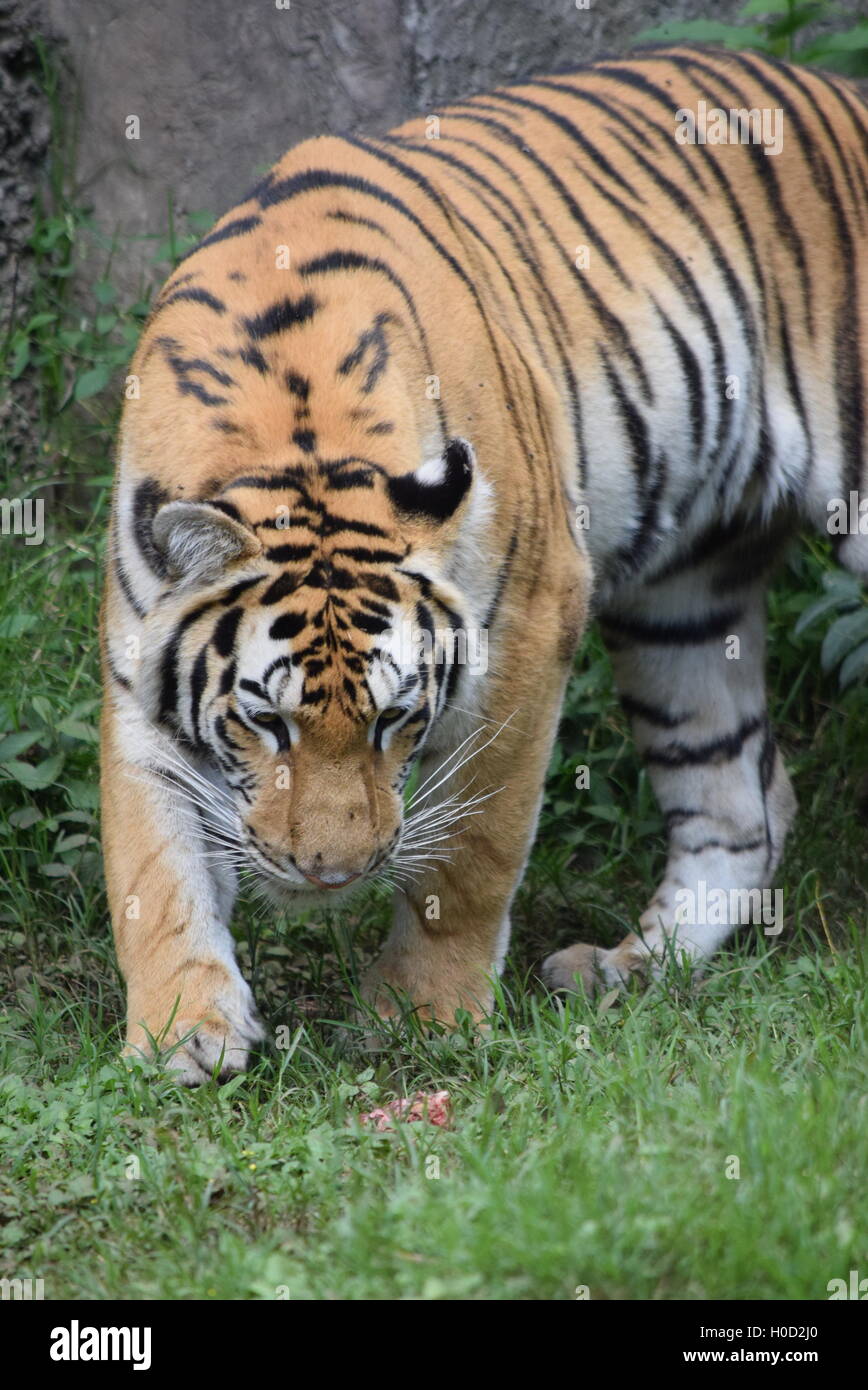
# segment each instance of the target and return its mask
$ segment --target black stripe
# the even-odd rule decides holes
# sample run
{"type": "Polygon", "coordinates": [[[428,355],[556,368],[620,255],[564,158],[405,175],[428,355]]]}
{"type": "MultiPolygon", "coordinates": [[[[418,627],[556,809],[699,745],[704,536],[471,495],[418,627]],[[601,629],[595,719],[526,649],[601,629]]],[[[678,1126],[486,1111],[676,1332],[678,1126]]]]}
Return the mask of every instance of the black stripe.
{"type": "MultiPolygon", "coordinates": [[[[589,228],[578,205],[567,187],[554,171],[514,132],[500,122],[474,113],[477,103],[466,103],[473,108],[470,112],[449,108],[450,118],[465,120],[491,130],[496,138],[507,144],[540,170],[555,189],[574,219],[597,246],[603,258],[622,282],[629,287],[629,281],[604,241],[596,231],[589,228]]],[[[642,360],[633,343],[626,326],[613,312],[593,287],[589,277],[580,272],[561,245],[557,248],[573,278],[581,287],[582,292],[604,331],[618,349],[628,357],[638,379],[645,399],[651,401],[651,388],[642,360]]],[[[503,114],[500,108],[488,108],[503,114]]],[[[577,436],[581,440],[580,426],[577,436]]]]}
{"type": "MultiPolygon", "coordinates": [[[[751,160],[773,215],[780,236],[793,255],[801,280],[808,331],[813,335],[813,286],[802,240],[785,204],[774,168],[774,161],[766,156],[764,148],[759,145],[748,144],[743,147],[751,160]]],[[[751,104],[727,74],[721,72],[691,53],[684,56],[683,65],[691,74],[696,70],[703,72],[715,82],[726,80],[739,100],[740,109],[751,109],[751,104]]]]}
{"type": "Polygon", "coordinates": [[[262,677],[262,684],[267,687],[270,678],[276,670],[283,669],[291,671],[293,667],[294,657],[285,655],[273,660],[266,669],[262,677]]]}
{"type": "Polygon", "coordinates": [[[138,618],[144,618],[147,614],[147,610],[139,601],[134,593],[130,581],[115,548],[114,561],[115,574],[124,597],[138,618]]]}
{"type": "Polygon", "coordinates": [[[257,214],[251,214],[244,217],[233,219],[222,227],[211,232],[189,253],[190,255],[211,245],[243,235],[261,225],[263,219],[257,214]]]}
{"type": "Polygon", "coordinates": [[[710,849],[720,848],[732,854],[745,853],[765,847],[767,843],[765,839],[758,839],[735,844],[718,839],[709,839],[696,846],[685,846],[679,844],[678,848],[680,853],[691,855],[701,854],[710,849]]]}
{"type": "Polygon", "coordinates": [[[746,742],[766,725],[766,718],[764,714],[745,719],[735,731],[700,744],[692,746],[674,742],[663,748],[646,750],[643,755],[646,762],[656,765],[673,768],[731,761],[740,754],[746,742]]]}
{"type": "MultiPolygon", "coordinates": [[[[672,243],[662,238],[640,214],[629,208],[617,196],[601,187],[599,191],[604,198],[617,208],[628,222],[641,230],[649,241],[659,267],[676,287],[686,302],[700,318],[708,338],[712,353],[716,379],[722,382],[727,374],[723,346],[716,322],[695,276],[684,260],[675,250],[672,243]]],[[[723,441],[719,441],[720,427],[723,415],[722,409],[717,422],[716,440],[721,450],[728,437],[729,427],[725,431],[723,441]]],[[[730,411],[731,419],[735,420],[735,413],[730,411]]]]}
{"type": "Polygon", "coordinates": [[[292,432],[291,441],[303,452],[309,454],[314,452],[316,448],[316,436],[314,431],[310,429],[297,429],[292,432]]]}
{"type": "Polygon", "coordinates": [[[382,548],[374,549],[363,547],[351,547],[335,546],[331,552],[335,555],[340,555],[364,563],[384,564],[401,563],[405,557],[407,551],[401,552],[382,548]]]}
{"type": "Polygon", "coordinates": [[[638,718],[659,728],[674,729],[695,717],[691,714],[675,715],[655,705],[625,693],[620,692],[620,701],[626,713],[632,718],[638,718]]]}
{"type": "Polygon", "coordinates": [[[574,122],[564,115],[539,102],[532,101],[511,91],[501,89],[492,94],[498,100],[529,109],[553,122],[579,146],[587,158],[599,168],[606,178],[622,187],[625,191],[640,202],[646,201],[624,178],[593,142],[586,139],[574,122]]]}
{"type": "Polygon", "coordinates": [[[270,606],[284,599],[294,592],[299,586],[299,580],[297,575],[283,573],[261,594],[260,603],[265,606],[270,606]]]}
{"type": "Polygon", "coordinates": [[[183,377],[176,379],[176,386],[180,393],[193,396],[209,407],[228,404],[228,397],[213,394],[197,383],[183,377]]]}
{"type": "Polygon", "coordinates": [[[345,530],[378,538],[387,538],[389,534],[385,529],[375,524],[349,518],[327,514],[323,517],[322,534],[330,537],[345,530]]]}
{"type": "MultiPolygon", "coordinates": [[[[502,358],[490,321],[475,283],[459,262],[416,216],[407,209],[410,216],[429,242],[459,278],[468,291],[480,317],[498,373],[507,408],[515,409],[515,404],[502,358]]],[[[415,168],[366,138],[356,136],[346,138],[348,142],[391,167],[422,190],[433,204],[439,209],[448,222],[452,222],[455,212],[428,179],[415,168]]]]}
{"type": "Polygon", "coordinates": [[[199,727],[199,715],[202,697],[207,683],[207,667],[208,645],[207,641],[200,649],[193,666],[190,681],[191,702],[190,713],[191,729],[195,743],[201,747],[203,742],[199,727]]]}
{"type": "MultiPolygon", "coordinates": [[[[523,138],[503,123],[485,116],[469,115],[464,111],[450,108],[449,117],[472,120],[493,130],[497,138],[506,143],[532,163],[544,176],[557,193],[574,220],[597,248],[602,258],[625,287],[632,290],[632,282],[598,228],[587,218],[573,194],[553,168],[536,153],[523,138]]],[[[508,113],[501,108],[478,100],[460,104],[471,108],[472,112],[487,111],[508,119],[508,113]]]]}
{"type": "MultiPolygon", "coordinates": [[[[425,360],[427,375],[435,375],[428,337],[414,299],[403,279],[383,259],[370,257],[357,251],[337,249],[306,262],[297,268],[302,278],[351,270],[363,270],[382,275],[397,289],[408,309],[420,342],[425,360]]],[[[442,403],[434,402],[444,435],[447,433],[442,403]]],[[[417,218],[407,208],[407,214],[413,222],[423,228],[417,218]]],[[[426,236],[437,245],[436,241],[426,232],[426,236]]]]}
{"type": "Polygon", "coordinates": [[[226,313],[226,305],[218,297],[203,289],[194,287],[177,291],[155,306],[155,315],[167,307],[181,301],[187,301],[203,305],[211,309],[218,314],[226,313]]]}
{"type": "Polygon", "coordinates": [[[283,333],[312,319],[320,305],[313,295],[307,294],[296,300],[286,297],[277,301],[258,314],[251,317],[243,317],[240,321],[241,327],[253,339],[258,341],[283,333]]]}
{"type": "Polygon", "coordinates": [[[230,609],[223,614],[216,625],[213,635],[213,643],[219,655],[224,658],[230,657],[232,651],[240,622],[243,616],[244,609],[239,606],[230,609]]]}
{"type": "Polygon", "coordinates": [[[265,550],[267,559],[275,563],[291,563],[309,560],[314,556],[315,547],[313,543],[300,545],[287,543],[282,545],[270,546],[265,550]]]}
{"type": "MultiPolygon", "coordinates": [[[[507,234],[516,249],[518,261],[529,267],[535,283],[535,297],[547,323],[570,397],[576,447],[579,439],[578,426],[579,411],[578,386],[566,346],[571,340],[564,313],[543,272],[526,222],[519,208],[477,168],[460,159],[450,151],[437,148],[432,141],[412,146],[416,154],[425,154],[443,161],[450,167],[461,171],[472,180],[469,191],[478,198],[507,234]],[[480,184],[506,207],[509,216],[505,217],[484,198],[474,184],[480,184]],[[513,223],[521,229],[522,239],[517,235],[513,223]]],[[[538,343],[537,333],[524,310],[512,277],[503,264],[503,258],[488,247],[507,279],[534,340],[538,343]]],[[[475,233],[473,225],[462,219],[475,233]]],[[[458,139],[458,143],[475,144],[458,139]]],[[[483,149],[488,158],[494,157],[483,149]]],[[[388,137],[394,144],[396,137],[388,137]]]]}
{"type": "Polygon", "coordinates": [[[211,599],[190,610],[178,623],[164,649],[160,665],[161,682],[157,721],[174,723],[177,711],[178,687],[177,657],[184,634],[193,624],[219,604],[219,600],[211,599]]]}
{"type": "MultiPolygon", "coordinates": [[[[780,293],[780,289],[776,286],[776,303],[778,318],[778,324],[785,375],[789,394],[803,430],[808,450],[807,469],[812,470],[814,459],[814,445],[807,412],[802,394],[798,371],[795,363],[788,325],[788,312],[780,293]]],[[[858,317],[853,315],[854,320],[858,317]]]]}
{"type": "Polygon", "coordinates": [[[339,209],[325,213],[327,219],[339,221],[351,225],[357,225],[381,234],[394,244],[394,239],[385,227],[373,219],[350,213],[339,209]]]}
{"type": "Polygon", "coordinates": [[[347,375],[360,365],[368,352],[373,349],[373,358],[368,365],[361,387],[363,394],[370,394],[388,364],[389,358],[388,342],[384,330],[384,325],[391,321],[391,316],[385,313],[380,313],[376,317],[372,326],[361,334],[354,349],[345,356],[338,366],[338,374],[347,375]]]}
{"type": "Polygon", "coordinates": [[[218,690],[218,695],[225,695],[231,691],[233,687],[237,670],[237,662],[233,659],[224,668],[221,674],[218,690]]]}
{"type": "Polygon", "coordinates": [[[270,639],[277,641],[287,641],[296,637],[305,627],[308,621],[307,616],[302,613],[291,612],[282,614],[272,622],[269,631],[270,639]]]}
{"type": "Polygon", "coordinates": [[[166,358],[176,375],[183,377],[192,371],[200,371],[209,375],[221,385],[226,386],[233,386],[237,384],[229,374],[217,368],[204,358],[184,358],[178,355],[176,341],[170,338],[162,337],[156,341],[165,349],[166,358]]]}
{"type": "MultiPolygon", "coordinates": [[[[652,128],[665,143],[665,153],[668,158],[674,151],[684,173],[705,192],[706,186],[694,157],[696,151],[700,152],[705,170],[712,175],[722,192],[744,243],[764,309],[766,290],[754,237],[749,223],[717,158],[713,155],[711,147],[698,145],[691,148],[690,155],[681,147],[673,143],[671,126],[663,127],[652,119],[645,103],[645,110],[641,112],[618,96],[616,106],[599,94],[590,91],[543,80],[538,85],[567,93],[575,99],[592,105],[610,114],[617,125],[609,133],[631,154],[635,154],[635,147],[631,146],[622,133],[626,126],[633,138],[648,148],[652,157],[659,157],[651,141],[639,125],[625,116],[626,111],[652,128]]],[[[654,84],[647,83],[671,121],[672,104],[654,84]]]]}
{"type": "Polygon", "coordinates": [[[261,375],[266,375],[269,371],[268,363],[259,349],[253,345],[248,345],[238,351],[238,357],[244,364],[253,368],[261,375]]]}
{"type": "Polygon", "coordinates": [[[169,495],[154,479],[146,478],[137,485],[132,499],[132,530],[134,539],[141,555],[150,570],[161,579],[165,579],[167,575],[165,560],[153,541],[152,529],[153,517],[158,508],[169,499],[169,495]]]}
{"type": "Polygon", "coordinates": [[[235,520],[244,524],[241,514],[237,508],[232,504],[220,498],[208,499],[209,505],[222,512],[235,520]]]}
{"type": "Polygon", "coordinates": [[[736,607],[727,608],[698,619],[648,621],[618,617],[607,614],[601,616],[601,622],[606,629],[642,644],[684,646],[702,644],[731,634],[733,627],[743,616],[743,609],[736,607]]]}
{"type": "Polygon", "coordinates": [[[640,492],[644,492],[649,483],[652,461],[648,425],[640,411],[630,399],[604,347],[598,344],[598,351],[606,377],[632,451],[632,470],[639,486],[640,492]]]}
{"type": "Polygon", "coordinates": [[[120,673],[115,664],[107,645],[105,651],[105,656],[106,664],[112,679],[124,689],[128,691],[132,689],[131,683],[125,676],[120,673]]]}
{"type": "Polygon", "coordinates": [[[360,612],[356,612],[353,616],[353,625],[367,634],[377,636],[390,629],[390,622],[380,617],[360,612]]]}
{"type": "Polygon", "coordinates": [[[702,455],[705,439],[705,392],[701,368],[695,353],[673,321],[652,296],[652,301],[677,354],[686,385],[686,391],[691,423],[691,448],[698,456],[702,455]]]}
{"type": "Polygon", "coordinates": [[[311,384],[309,379],[294,371],[288,370],[285,374],[285,382],[289,392],[301,400],[305,402],[309,399],[311,384]]]}

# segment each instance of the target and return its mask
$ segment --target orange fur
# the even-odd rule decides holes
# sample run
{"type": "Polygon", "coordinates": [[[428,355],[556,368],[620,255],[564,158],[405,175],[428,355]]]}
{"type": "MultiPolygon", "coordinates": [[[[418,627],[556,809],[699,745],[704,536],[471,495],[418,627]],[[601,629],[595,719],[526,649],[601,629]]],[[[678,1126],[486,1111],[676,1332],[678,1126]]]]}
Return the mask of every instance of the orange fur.
{"type": "MultiPolygon", "coordinates": [[[[295,147],[169,278],[155,305],[130,371],[141,391],[126,403],[104,610],[106,690],[102,769],[107,881],[120,962],[130,988],[130,1044],[197,1024],[215,1046],[182,1043],[176,1064],[195,1080],[213,1064],[241,1065],[260,1034],[215,904],[193,893],[179,848],[188,835],[141,745],[147,728],[162,728],[155,701],[173,699],[166,643],[178,634],[179,709],[197,657],[209,692],[218,679],[217,650],[197,604],[241,610],[232,660],[250,645],[265,583],[289,576],[270,616],[284,615],[298,647],[314,614],[336,623],[330,583],[364,587],[372,573],[410,624],[422,591],[401,570],[423,563],[443,604],[464,612],[494,606],[488,672],[466,717],[455,700],[425,745],[423,776],[475,726],[504,730],[470,766],[478,787],[502,790],[456,832],[452,862],[429,866],[399,893],[394,929],[366,987],[377,1009],[392,1012],[395,991],[407,993],[424,1015],[450,1020],[460,1007],[484,1015],[513,897],[529,850],[570,660],[586,624],[597,556],[574,521],[582,492],[583,450],[599,448],[613,411],[577,420],[575,393],[605,388],[605,361],[634,391],[642,376],[629,344],[648,360],[662,352],[659,309],[689,295],[679,265],[702,286],[725,279],[715,244],[731,259],[772,380],[796,373],[818,436],[840,429],[826,386],[843,369],[839,304],[848,255],[829,199],[816,195],[820,169],[846,203],[845,222],[865,245],[868,157],[864,110],[848,87],[805,72],[788,92],[790,126],[781,154],[766,166],[742,145],[680,151],[672,135],[674,112],[713,92],[722,106],[775,104],[780,75],[757,57],[748,73],[727,56],[674,52],[597,67],[443,109],[438,140],[427,140],[425,122],[409,121],[386,143],[325,137],[295,147]],[[395,506],[392,482],[414,472],[451,437],[473,444],[474,483],[452,513],[440,519],[395,506]],[[206,514],[202,553],[181,533],[181,565],[200,566],[185,579],[162,574],[147,534],[161,506],[176,500],[232,505],[234,521],[206,514]],[[802,245],[814,249],[810,307],[791,286],[795,243],[784,235],[772,178],[802,245]],[[378,536],[368,547],[404,557],[400,562],[357,559],[334,517],[378,536]],[[373,459],[370,482],[344,488],[322,460],[373,459]],[[591,268],[576,270],[580,247],[588,246],[591,268]],[[139,917],[127,920],[128,899],[139,899],[139,917]]],[[[296,709],[297,743],[285,751],[232,723],[251,791],[245,821],[268,854],[291,857],[302,874],[362,875],[400,834],[406,740],[377,752],[368,734],[379,711],[359,675],[377,640],[352,619],[313,681],[318,701],[296,709]]],[[[555,984],[594,976],[590,947],[565,954],[555,984]]],[[[603,500],[625,532],[608,548],[629,550],[635,500],[625,482],[622,505],[603,500]]],[[[683,385],[672,378],[663,409],[688,433],[690,406],[683,385]]],[[[852,347],[847,369],[865,371],[866,336],[852,347]]],[[[868,321],[861,254],[855,318],[868,321]]],[[[673,554],[679,538],[675,521],[653,544],[673,554]]],[[[718,318],[725,345],[734,333],[730,306],[718,318]]],[[[823,488],[804,507],[819,521],[823,488]]]]}

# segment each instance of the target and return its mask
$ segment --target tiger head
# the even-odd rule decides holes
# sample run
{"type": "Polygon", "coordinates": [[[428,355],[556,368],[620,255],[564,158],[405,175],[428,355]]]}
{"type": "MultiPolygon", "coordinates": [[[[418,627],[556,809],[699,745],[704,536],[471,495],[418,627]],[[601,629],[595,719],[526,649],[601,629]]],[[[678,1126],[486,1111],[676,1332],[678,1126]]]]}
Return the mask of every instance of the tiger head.
{"type": "MultiPolygon", "coordinates": [[[[330,398],[329,428],[311,407],[312,385],[295,370],[280,366],[281,385],[295,412],[284,416],[279,438],[264,438],[262,411],[247,433],[258,431],[255,449],[247,449],[241,412],[207,444],[215,473],[195,488],[139,475],[125,513],[158,587],[145,624],[139,691],[152,722],[165,729],[212,786],[209,835],[235,864],[252,866],[277,898],[356,884],[391,865],[399,873],[405,785],[432,727],[485,665],[484,632],[478,599],[487,585],[469,582],[471,566],[478,567],[479,522],[490,515],[488,490],[468,441],[441,435],[426,459],[421,432],[393,398],[391,431],[376,428],[385,408],[372,392],[330,398]]],[[[339,358],[334,378],[374,373],[383,350],[378,324],[339,358]]],[[[170,428],[155,419],[148,432],[179,456],[196,398],[170,428]]],[[[165,370],[190,361],[170,337],[151,357],[165,370]]],[[[189,378],[213,390],[203,373],[189,378]]],[[[192,797],[203,810],[201,782],[192,797]]]]}

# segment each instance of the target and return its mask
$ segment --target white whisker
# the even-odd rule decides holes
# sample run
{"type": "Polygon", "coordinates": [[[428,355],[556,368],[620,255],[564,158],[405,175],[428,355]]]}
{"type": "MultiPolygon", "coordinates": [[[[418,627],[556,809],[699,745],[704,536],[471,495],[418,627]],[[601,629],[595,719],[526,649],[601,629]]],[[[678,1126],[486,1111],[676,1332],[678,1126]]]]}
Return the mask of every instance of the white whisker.
{"type": "Polygon", "coordinates": [[[438,775],[452,760],[471,738],[474,738],[485,730],[477,730],[460,744],[458,749],[454,750],[416,791],[410,801],[409,806],[412,807],[417,801],[426,799],[446,781],[457,774],[460,769],[487,749],[504,731],[514,716],[514,711],[486,741],[478,748],[472,750],[453,767],[448,771],[431,787],[425,790],[432,778],[438,775]]]}

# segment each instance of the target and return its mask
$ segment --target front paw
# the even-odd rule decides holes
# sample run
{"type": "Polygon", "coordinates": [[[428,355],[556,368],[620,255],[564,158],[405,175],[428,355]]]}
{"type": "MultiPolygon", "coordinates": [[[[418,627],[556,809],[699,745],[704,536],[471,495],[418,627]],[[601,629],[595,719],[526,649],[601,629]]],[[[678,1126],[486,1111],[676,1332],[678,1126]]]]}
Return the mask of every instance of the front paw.
{"type": "Polygon", "coordinates": [[[180,1001],[172,1001],[171,1005],[140,1007],[131,997],[127,1040],[124,1055],[159,1060],[181,1085],[197,1086],[215,1077],[222,1081],[247,1068],[251,1053],[264,1037],[264,1030],[257,1016],[251,992],[241,978],[237,981],[226,981],[226,987],[207,1001],[199,1002],[186,992],[180,1001]]]}

